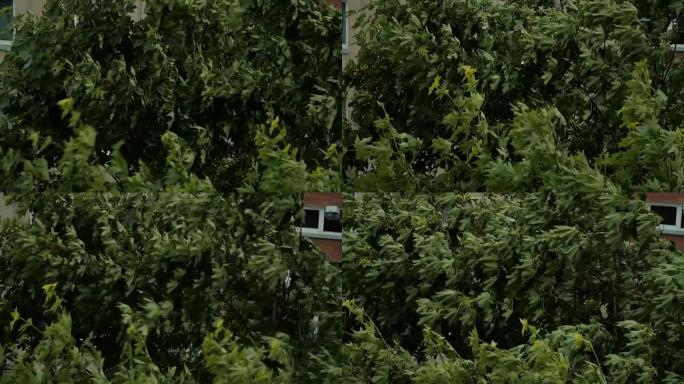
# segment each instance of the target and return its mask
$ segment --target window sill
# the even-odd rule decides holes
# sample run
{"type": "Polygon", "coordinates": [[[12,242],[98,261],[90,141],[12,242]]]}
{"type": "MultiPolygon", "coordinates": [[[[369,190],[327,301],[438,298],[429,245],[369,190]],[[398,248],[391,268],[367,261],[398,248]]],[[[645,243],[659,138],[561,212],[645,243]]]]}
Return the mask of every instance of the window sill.
{"type": "Polygon", "coordinates": [[[7,51],[11,50],[12,44],[13,43],[12,41],[4,40],[0,40],[0,51],[7,51]]]}
{"type": "Polygon", "coordinates": [[[669,235],[684,236],[684,229],[670,228],[661,225],[660,228],[662,230],[662,234],[669,235]]]}
{"type": "Polygon", "coordinates": [[[331,232],[321,231],[317,229],[305,228],[297,228],[300,232],[303,237],[321,239],[338,240],[342,241],[342,233],[336,232],[331,232]]]}

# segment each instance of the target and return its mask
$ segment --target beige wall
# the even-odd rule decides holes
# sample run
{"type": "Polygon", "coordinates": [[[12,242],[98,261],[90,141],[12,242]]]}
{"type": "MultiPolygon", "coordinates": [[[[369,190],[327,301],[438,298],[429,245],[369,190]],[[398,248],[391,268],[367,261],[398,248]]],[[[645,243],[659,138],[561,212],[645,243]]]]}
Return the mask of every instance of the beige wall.
{"type": "Polygon", "coordinates": [[[140,20],[144,16],[145,6],[143,0],[138,0],[137,3],[137,7],[136,11],[132,14],[133,19],[136,20],[140,20]]]}
{"type": "Polygon", "coordinates": [[[2,193],[0,193],[0,219],[13,217],[16,215],[16,211],[13,206],[8,206],[2,193]]]}
{"type": "MultiPolygon", "coordinates": [[[[354,31],[354,27],[357,17],[354,12],[359,10],[364,6],[369,3],[369,0],[346,0],[347,11],[352,13],[348,17],[347,24],[348,22],[348,45],[346,50],[343,50],[342,61],[342,68],[346,67],[347,63],[355,58],[359,50],[357,45],[354,31]]],[[[351,115],[351,109],[346,105],[347,101],[345,99],[344,118],[350,119],[351,115]]],[[[352,90],[347,90],[347,99],[351,94],[352,90]]]]}
{"type": "MultiPolygon", "coordinates": [[[[42,15],[42,10],[46,0],[14,0],[14,14],[19,15],[28,12],[35,15],[42,15]]],[[[10,48],[4,45],[0,51],[0,61],[4,57],[6,49],[10,48]]]]}
{"type": "Polygon", "coordinates": [[[18,15],[23,13],[30,12],[31,14],[38,15],[42,14],[42,10],[46,0],[15,0],[15,14],[18,15]]]}
{"type": "MultiPolygon", "coordinates": [[[[42,10],[46,0],[15,0],[15,14],[19,14],[24,13],[28,11],[35,15],[39,15],[42,14],[42,10]]],[[[142,0],[138,0],[139,8],[135,13],[133,17],[141,18],[143,10],[142,4],[142,0]]]]}
{"type": "MultiPolygon", "coordinates": [[[[23,14],[28,12],[34,15],[40,16],[42,14],[43,8],[47,0],[14,0],[15,8],[14,12],[16,16],[17,15],[23,14]]],[[[131,15],[134,19],[138,20],[142,18],[144,14],[144,5],[143,0],[137,0],[138,7],[131,15]]],[[[0,62],[5,55],[5,49],[8,49],[8,47],[3,47],[0,50],[0,62]]]]}
{"type": "MultiPolygon", "coordinates": [[[[352,14],[348,17],[349,33],[349,40],[348,51],[343,52],[342,67],[346,66],[347,62],[355,57],[358,52],[358,48],[355,42],[353,25],[356,21],[356,16],[352,14]]],[[[360,9],[363,6],[367,4],[369,0],[346,0],[347,8],[348,11],[352,11],[360,9]]]]}

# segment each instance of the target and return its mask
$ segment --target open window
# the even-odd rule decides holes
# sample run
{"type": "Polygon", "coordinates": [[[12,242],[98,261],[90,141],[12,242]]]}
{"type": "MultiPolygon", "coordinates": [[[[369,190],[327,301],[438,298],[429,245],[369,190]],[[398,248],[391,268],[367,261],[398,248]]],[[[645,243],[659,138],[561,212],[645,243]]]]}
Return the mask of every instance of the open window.
{"type": "Polygon", "coordinates": [[[347,53],[349,50],[349,22],[347,9],[347,5],[346,1],[342,1],[341,7],[342,17],[342,49],[343,53],[347,53]]]}
{"type": "Polygon", "coordinates": [[[341,210],[336,206],[329,206],[324,208],[316,207],[310,207],[304,206],[304,216],[298,227],[302,236],[313,238],[340,240],[342,239],[342,227],[341,210]]]}
{"type": "Polygon", "coordinates": [[[649,206],[652,211],[660,216],[662,219],[660,226],[664,234],[684,235],[684,211],[683,209],[684,205],[680,204],[658,203],[650,203],[649,206]]]}
{"type": "Polygon", "coordinates": [[[672,41],[671,48],[676,52],[684,52],[684,12],[668,26],[668,31],[674,32],[674,37],[672,41]]]}
{"type": "Polygon", "coordinates": [[[10,26],[15,15],[14,0],[0,0],[0,49],[7,49],[11,46],[14,39],[14,31],[10,27],[10,26]]]}

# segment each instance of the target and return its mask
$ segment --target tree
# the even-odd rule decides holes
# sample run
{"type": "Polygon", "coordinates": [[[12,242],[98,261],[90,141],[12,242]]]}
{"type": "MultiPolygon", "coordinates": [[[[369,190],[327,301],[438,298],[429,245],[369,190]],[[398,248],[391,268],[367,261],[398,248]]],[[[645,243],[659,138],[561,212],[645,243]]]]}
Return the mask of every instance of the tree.
{"type": "Polygon", "coordinates": [[[346,219],[344,273],[346,305],[350,313],[346,327],[347,341],[342,350],[344,375],[340,383],[370,380],[375,383],[505,382],[510,383],[673,383],[682,381],[684,357],[680,337],[684,318],[680,308],[683,254],[661,238],[657,228],[658,219],[642,202],[614,192],[576,193],[573,186],[559,185],[538,193],[514,195],[486,195],[482,200],[455,194],[407,195],[372,193],[345,199],[346,219]]]}
{"type": "MultiPolygon", "coordinates": [[[[520,137],[534,136],[543,141],[543,151],[551,144],[560,152],[583,157],[590,166],[612,175],[604,158],[626,158],[637,167],[646,167],[633,153],[656,150],[643,148],[675,137],[665,157],[676,156],[683,150],[679,143],[682,102],[678,88],[684,68],[680,62],[673,63],[669,42],[670,34],[663,32],[662,22],[647,23],[644,18],[668,16],[671,21],[680,9],[675,6],[649,9],[644,2],[608,1],[530,2],[444,0],[431,2],[407,1],[400,7],[390,0],[374,0],[360,16],[358,25],[360,53],[344,74],[345,85],[351,89],[352,118],[345,136],[349,151],[344,161],[348,186],[357,190],[416,190],[421,191],[484,190],[493,164],[504,162],[514,165],[528,158],[518,144],[534,144],[520,137]],[[521,116],[526,110],[549,111],[554,119],[532,122],[521,116]],[[636,106],[633,101],[636,96],[655,105],[637,115],[624,113],[636,106]],[[642,135],[646,119],[651,127],[648,140],[633,137],[642,135]],[[536,135],[532,129],[544,129],[536,135]],[[634,81],[644,84],[635,88],[634,81]]],[[[670,169],[668,177],[638,174],[624,186],[629,189],[682,190],[682,185],[670,176],[682,174],[681,162],[676,167],[650,161],[648,167],[670,169]]]]}
{"type": "Polygon", "coordinates": [[[301,192],[309,188],[334,187],[335,176],[330,169],[309,170],[283,143],[287,132],[274,119],[269,128],[260,125],[256,134],[258,156],[237,192],[218,191],[210,180],[200,178],[191,171],[195,155],[172,131],[161,136],[167,153],[162,175],[152,176],[144,162],[132,173],[116,145],[112,150],[112,160],[104,164],[92,164],[95,129],[79,121],[79,113],[62,106],[76,135],[65,143],[63,153],[50,170],[42,153],[45,143],[37,140],[31,146],[33,160],[23,162],[22,171],[12,182],[16,192],[9,195],[23,213],[30,212],[30,222],[19,219],[0,220],[0,298],[0,330],[0,382],[33,382],[37,380],[79,382],[142,382],[157,381],[173,383],[248,381],[279,383],[316,381],[317,367],[338,349],[340,340],[339,277],[335,266],[327,263],[319,250],[295,231],[293,224],[301,215],[301,192]]]}
{"type": "Polygon", "coordinates": [[[0,221],[0,267],[2,275],[0,382],[251,382],[317,382],[311,376],[339,345],[339,279],[335,266],[327,263],[319,250],[293,230],[293,220],[300,215],[299,196],[305,190],[338,190],[335,76],[339,14],[314,2],[148,2],[146,18],[136,22],[128,17],[133,2],[88,2],[48,1],[44,17],[21,19],[14,48],[1,65],[3,139],[0,143],[2,187],[31,219],[28,223],[17,219],[0,221]]]}
{"type": "Polygon", "coordinates": [[[335,265],[326,262],[320,251],[293,231],[291,218],[298,212],[295,196],[266,197],[254,194],[224,197],[216,193],[176,193],[153,193],[39,194],[23,201],[22,208],[31,210],[32,223],[11,220],[0,223],[0,268],[3,277],[0,316],[3,321],[2,380],[32,377],[70,378],[75,382],[86,379],[87,369],[95,369],[103,380],[133,370],[137,376],[157,370],[175,379],[185,376],[203,382],[212,378],[220,382],[220,377],[303,381],[314,364],[308,354],[319,354],[339,341],[339,283],[335,265]]]}
{"type": "Polygon", "coordinates": [[[146,1],[145,16],[140,20],[132,20],[133,0],[102,1],[48,0],[41,18],[26,16],[16,22],[16,36],[13,47],[0,66],[0,154],[3,159],[3,180],[14,180],[23,169],[23,160],[33,161],[32,142],[49,140],[41,150],[50,170],[65,152],[64,144],[74,136],[62,111],[65,103],[77,110],[83,120],[94,127],[91,164],[103,165],[112,161],[112,148],[116,147],[132,172],[140,170],[140,160],[145,163],[150,174],[158,178],[164,173],[166,151],[162,135],[172,132],[197,156],[190,169],[200,178],[208,178],[221,191],[232,191],[240,187],[258,158],[256,138],[258,127],[275,119],[288,131],[283,141],[291,145],[294,156],[312,170],[319,166],[327,167],[326,151],[340,139],[339,94],[338,79],[339,69],[340,13],[316,1],[267,1],[257,2],[236,0],[186,1],[164,0],[146,1]]]}

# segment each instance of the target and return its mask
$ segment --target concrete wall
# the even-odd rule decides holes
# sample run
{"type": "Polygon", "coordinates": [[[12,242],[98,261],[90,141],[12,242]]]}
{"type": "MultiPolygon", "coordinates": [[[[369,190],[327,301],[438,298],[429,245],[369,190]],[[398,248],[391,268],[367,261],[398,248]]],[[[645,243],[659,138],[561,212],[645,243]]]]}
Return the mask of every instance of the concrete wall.
{"type": "Polygon", "coordinates": [[[360,9],[367,4],[369,0],[346,0],[347,10],[352,12],[351,13],[348,18],[349,34],[349,41],[347,50],[343,51],[342,66],[346,66],[349,61],[353,59],[357,55],[358,51],[358,46],[357,46],[353,27],[355,23],[357,18],[354,12],[360,9]]]}
{"type": "Polygon", "coordinates": [[[17,15],[29,12],[34,15],[41,15],[46,0],[15,0],[15,14],[17,15]]]}
{"type": "MultiPolygon", "coordinates": [[[[348,43],[346,48],[342,52],[342,61],[341,65],[344,69],[349,62],[353,60],[357,55],[359,51],[354,30],[354,25],[356,22],[358,17],[356,13],[362,8],[369,3],[369,0],[345,0],[348,16],[346,20],[348,31],[348,43]]],[[[353,94],[353,89],[346,89],[346,96],[347,100],[344,101],[344,118],[349,119],[351,118],[351,110],[348,105],[348,100],[353,94]]]]}
{"type": "MultiPolygon", "coordinates": [[[[23,14],[28,12],[38,16],[42,14],[42,10],[46,0],[14,0],[14,14],[17,15],[23,14]]],[[[10,48],[4,45],[0,50],[0,61],[5,55],[5,51],[10,48]]]]}
{"type": "Polygon", "coordinates": [[[4,194],[0,193],[0,219],[10,218],[15,217],[16,213],[16,209],[14,207],[7,204],[6,201],[4,194]]]}
{"type": "MultiPolygon", "coordinates": [[[[43,9],[45,4],[47,0],[15,0],[15,15],[18,15],[26,13],[30,13],[34,15],[38,16],[42,15],[43,9]]],[[[138,20],[142,18],[144,14],[144,4],[143,0],[137,0],[138,6],[137,8],[131,15],[133,19],[138,20]]],[[[8,47],[4,47],[0,52],[0,62],[5,55],[5,50],[8,47]]]]}
{"type": "MultiPolygon", "coordinates": [[[[47,0],[15,0],[15,14],[21,14],[27,12],[29,12],[35,15],[41,15],[44,6],[47,0]]],[[[135,17],[140,18],[143,14],[144,10],[143,7],[142,0],[138,0],[138,9],[135,13],[135,17]]]]}

